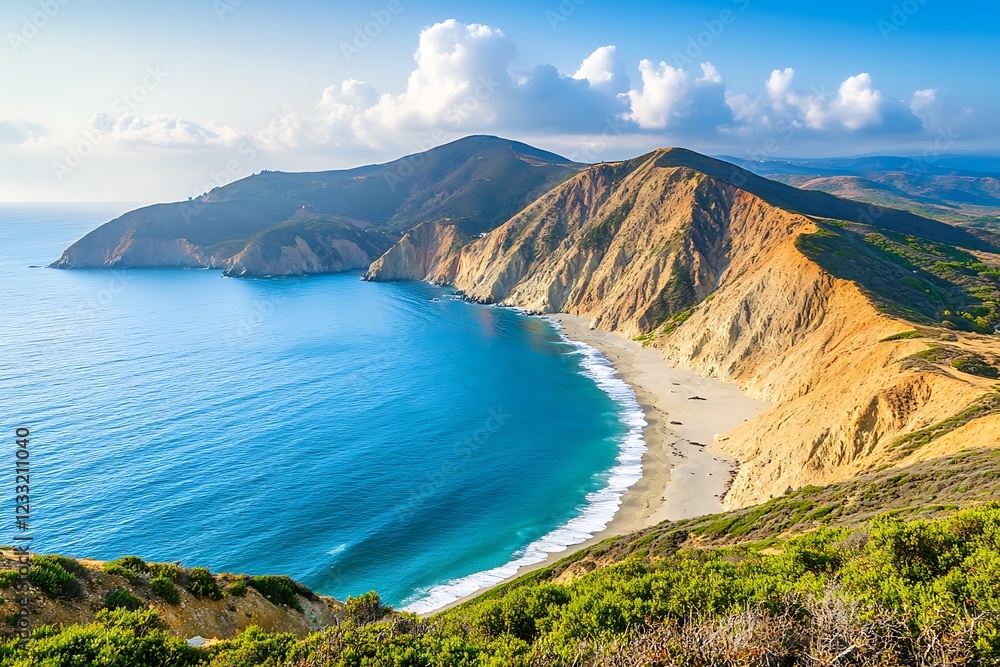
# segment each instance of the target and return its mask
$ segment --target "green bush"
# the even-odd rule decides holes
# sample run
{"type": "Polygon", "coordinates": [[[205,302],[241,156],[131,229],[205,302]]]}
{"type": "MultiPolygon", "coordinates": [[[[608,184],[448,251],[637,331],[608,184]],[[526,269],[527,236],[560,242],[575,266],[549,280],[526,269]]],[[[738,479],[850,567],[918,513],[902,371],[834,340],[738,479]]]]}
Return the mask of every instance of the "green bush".
{"type": "Polygon", "coordinates": [[[355,598],[349,596],[346,601],[344,611],[345,618],[359,625],[374,623],[380,620],[391,612],[391,608],[382,604],[380,597],[374,590],[355,598]]]}
{"type": "Polygon", "coordinates": [[[107,574],[124,577],[133,583],[140,583],[142,579],[142,576],[115,563],[107,562],[101,565],[102,571],[107,574]]]}
{"type": "Polygon", "coordinates": [[[5,589],[9,588],[15,584],[20,578],[20,573],[16,570],[5,570],[0,573],[0,588],[5,589]]]}
{"type": "MultiPolygon", "coordinates": [[[[302,640],[249,628],[235,640],[223,641],[206,650],[190,649],[164,632],[158,617],[145,611],[101,612],[95,625],[36,629],[24,653],[15,652],[13,642],[0,646],[0,665],[94,666],[159,665],[347,667],[445,667],[638,664],[687,665],[801,664],[806,654],[826,664],[895,667],[919,664],[996,665],[1000,656],[1000,503],[961,510],[944,519],[909,521],[885,515],[854,529],[825,527],[790,539],[780,531],[762,542],[718,546],[702,535],[691,544],[686,537],[658,557],[636,556],[660,542],[660,531],[685,530],[689,523],[660,525],[649,534],[616,538],[561,562],[557,568],[538,570],[427,620],[390,611],[374,592],[346,600],[342,622],[302,640]],[[556,572],[601,560],[603,565],[558,585],[549,581],[556,572]],[[624,551],[629,543],[642,544],[640,551],[624,551]],[[843,654],[853,644],[864,648],[843,654]]],[[[812,506],[812,495],[804,489],[783,497],[797,515],[812,506]]],[[[236,580],[273,586],[285,595],[292,586],[276,576],[236,580]]]]}
{"type": "Polygon", "coordinates": [[[79,578],[85,578],[87,575],[87,568],[78,561],[76,559],[54,554],[49,555],[45,555],[44,558],[59,565],[68,572],[79,578]]]}
{"type": "Polygon", "coordinates": [[[153,577],[150,583],[152,592],[170,604],[175,605],[179,604],[181,599],[180,594],[172,579],[164,576],[153,577]]]}
{"type": "Polygon", "coordinates": [[[124,577],[134,584],[138,584],[143,580],[143,576],[149,572],[149,567],[141,558],[134,556],[127,556],[125,557],[103,563],[101,567],[102,571],[107,574],[120,576],[124,577]]]}
{"type": "Polygon", "coordinates": [[[918,339],[925,336],[918,330],[910,330],[891,335],[881,339],[880,342],[885,342],[901,340],[918,339]]]}
{"type": "Polygon", "coordinates": [[[207,598],[213,600],[221,600],[224,596],[216,578],[206,568],[194,568],[190,574],[190,579],[188,585],[188,590],[197,597],[202,598],[207,598]]]}
{"type": "Polygon", "coordinates": [[[119,566],[124,569],[137,574],[145,574],[150,572],[149,565],[142,559],[136,556],[126,556],[103,564],[106,566],[119,566]]]}
{"type": "Polygon", "coordinates": [[[39,628],[33,634],[25,649],[16,649],[14,641],[0,648],[0,664],[12,667],[33,667],[37,665],[48,667],[191,667],[204,664],[206,657],[204,652],[190,647],[181,639],[168,633],[165,625],[152,610],[128,611],[120,609],[113,611],[102,610],[98,613],[96,622],[85,626],[71,626],[62,630],[39,628]]]}
{"type": "Polygon", "coordinates": [[[37,556],[32,559],[29,582],[50,598],[66,598],[78,596],[81,586],[75,576],[61,565],[59,559],[48,556],[37,556]]]}
{"type": "Polygon", "coordinates": [[[287,576],[254,576],[249,579],[248,584],[274,605],[285,605],[301,612],[302,608],[297,596],[301,595],[307,599],[314,599],[315,595],[311,590],[287,576]]]}
{"type": "Polygon", "coordinates": [[[246,595],[248,588],[248,578],[240,576],[236,578],[229,586],[228,590],[231,595],[239,597],[243,597],[246,595]]]}
{"type": "Polygon", "coordinates": [[[105,608],[112,611],[122,609],[129,611],[135,611],[144,607],[142,600],[127,591],[123,589],[116,589],[107,594],[105,600],[105,608]]]}
{"type": "MultiPolygon", "coordinates": [[[[237,638],[221,642],[212,647],[212,653],[219,657],[211,665],[220,667],[283,664],[310,665],[316,663],[292,662],[291,658],[298,643],[297,638],[291,634],[275,634],[267,632],[257,626],[248,626],[237,638]]],[[[358,661],[356,664],[371,664],[358,661]]],[[[382,663],[388,665],[393,663],[382,663]]]]}
{"type": "Polygon", "coordinates": [[[997,379],[1000,375],[997,368],[991,365],[982,358],[977,355],[970,355],[957,356],[952,362],[953,367],[962,372],[991,379],[997,379]]]}
{"type": "Polygon", "coordinates": [[[171,563],[148,563],[148,570],[152,578],[165,577],[173,581],[176,581],[180,573],[178,566],[171,563]]]}

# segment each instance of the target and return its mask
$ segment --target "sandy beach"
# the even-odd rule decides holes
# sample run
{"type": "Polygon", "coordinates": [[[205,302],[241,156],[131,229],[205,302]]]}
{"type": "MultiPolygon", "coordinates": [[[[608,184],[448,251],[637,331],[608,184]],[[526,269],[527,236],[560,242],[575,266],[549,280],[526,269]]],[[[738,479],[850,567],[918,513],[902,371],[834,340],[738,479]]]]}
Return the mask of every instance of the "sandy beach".
{"type": "MultiPolygon", "coordinates": [[[[617,334],[591,329],[589,318],[559,314],[552,317],[561,323],[566,336],[599,349],[614,366],[619,377],[632,387],[648,422],[643,432],[647,447],[643,460],[643,477],[624,494],[619,511],[605,529],[587,541],[551,555],[542,562],[522,568],[508,581],[533,570],[546,567],[576,551],[614,536],[625,534],[669,520],[688,518],[721,511],[723,495],[735,464],[710,447],[717,438],[768,408],[768,403],[749,398],[734,384],[700,376],[695,372],[671,367],[655,349],[643,349],[640,344],[617,334]]],[[[448,606],[452,607],[483,592],[481,590],[448,606]]]]}

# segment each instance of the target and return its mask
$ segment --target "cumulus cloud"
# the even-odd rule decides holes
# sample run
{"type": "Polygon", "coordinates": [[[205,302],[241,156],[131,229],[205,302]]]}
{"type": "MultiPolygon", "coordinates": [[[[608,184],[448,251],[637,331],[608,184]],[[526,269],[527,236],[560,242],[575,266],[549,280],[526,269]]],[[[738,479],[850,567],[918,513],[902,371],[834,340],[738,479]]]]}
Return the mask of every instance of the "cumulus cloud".
{"type": "Polygon", "coordinates": [[[731,120],[733,116],[725,103],[723,80],[718,70],[710,63],[701,64],[702,76],[694,77],[683,69],[674,67],[662,61],[657,65],[648,60],[642,60],[639,65],[642,86],[626,93],[630,104],[630,110],[626,117],[643,130],[714,130],[716,126],[731,120]]]}
{"type": "Polygon", "coordinates": [[[273,136],[270,146],[275,149],[314,145],[342,146],[352,141],[380,149],[388,143],[406,143],[410,135],[434,131],[461,134],[486,131],[522,130],[572,132],[596,131],[609,119],[625,114],[628,102],[618,96],[629,88],[628,76],[614,46],[599,47],[581,63],[575,74],[566,74],[547,64],[523,72],[516,69],[517,48],[501,30],[481,24],[464,24],[452,19],[423,29],[414,58],[415,66],[408,77],[405,89],[398,93],[380,92],[366,82],[350,79],[326,88],[314,114],[289,113],[285,124],[291,131],[273,136]]]}
{"type": "Polygon", "coordinates": [[[896,134],[917,132],[922,128],[916,113],[925,100],[918,99],[912,104],[888,98],[875,85],[871,74],[863,72],[849,77],[839,84],[835,94],[823,88],[814,88],[807,92],[797,89],[794,84],[795,72],[794,68],[774,69],[765,83],[766,96],[756,97],[745,94],[727,94],[727,102],[739,124],[735,131],[744,135],[751,135],[761,131],[785,133],[799,131],[814,135],[844,135],[873,133],[896,134]]]}
{"type": "Polygon", "coordinates": [[[844,126],[847,130],[857,130],[867,126],[879,124],[882,120],[882,107],[883,101],[881,92],[873,87],[871,76],[867,72],[850,77],[841,84],[836,98],[831,105],[829,112],[830,117],[844,126]]]}
{"type": "Polygon", "coordinates": [[[315,110],[304,113],[289,111],[282,120],[282,131],[268,132],[264,145],[272,150],[364,146],[380,149],[396,145],[412,145],[413,138],[432,135],[444,138],[471,133],[512,131],[586,137],[605,133],[612,126],[616,135],[660,134],[673,139],[693,136],[721,140],[759,135],[787,127],[815,135],[918,131],[935,107],[929,93],[920,90],[910,103],[889,99],[876,86],[870,73],[862,72],[842,81],[834,94],[822,89],[805,91],[796,88],[794,68],[775,69],[765,81],[765,96],[728,91],[722,72],[708,61],[692,69],[646,59],[639,62],[637,79],[633,84],[614,44],[598,47],[569,74],[547,64],[519,70],[517,47],[500,29],[481,24],[467,24],[451,19],[422,30],[405,88],[398,92],[381,92],[367,82],[351,79],[326,87],[315,110]]]}
{"type": "Polygon", "coordinates": [[[624,63],[618,57],[617,50],[614,45],[600,47],[584,60],[572,78],[579,80],[586,80],[592,88],[616,94],[626,92],[629,88],[629,80],[624,63]]]}
{"type": "Polygon", "coordinates": [[[925,130],[938,134],[960,131],[964,134],[976,130],[970,126],[974,116],[972,109],[958,105],[951,99],[936,89],[925,89],[914,92],[908,106],[908,110],[918,119],[925,130]]]}

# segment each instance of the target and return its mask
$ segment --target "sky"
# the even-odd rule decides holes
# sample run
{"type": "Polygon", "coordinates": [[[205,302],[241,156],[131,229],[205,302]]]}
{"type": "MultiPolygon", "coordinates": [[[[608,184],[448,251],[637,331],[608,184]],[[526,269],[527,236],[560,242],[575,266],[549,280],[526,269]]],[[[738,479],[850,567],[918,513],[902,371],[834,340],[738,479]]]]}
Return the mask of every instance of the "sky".
{"type": "Polygon", "coordinates": [[[441,0],[297,0],[146,0],[5,0],[0,7],[0,201],[175,201],[266,169],[292,171],[336,169],[389,160],[471,134],[492,134],[523,141],[583,162],[629,158],[663,146],[683,146],[706,153],[758,158],[1000,151],[1000,86],[1000,4],[959,0],[843,0],[833,3],[769,0],[614,2],[603,0],[507,0],[487,4],[441,0]]]}

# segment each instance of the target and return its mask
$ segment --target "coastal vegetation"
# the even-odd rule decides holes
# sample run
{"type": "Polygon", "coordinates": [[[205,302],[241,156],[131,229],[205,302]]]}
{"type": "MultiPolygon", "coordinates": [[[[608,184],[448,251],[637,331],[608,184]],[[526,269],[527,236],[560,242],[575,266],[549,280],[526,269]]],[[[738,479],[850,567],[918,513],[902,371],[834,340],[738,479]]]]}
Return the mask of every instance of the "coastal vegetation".
{"type": "MultiPolygon", "coordinates": [[[[12,640],[0,647],[0,664],[10,667],[88,665],[104,667],[186,665],[235,667],[556,665],[828,665],[995,664],[1000,652],[1000,504],[988,501],[1000,492],[1000,449],[979,449],[913,466],[867,473],[850,482],[795,490],[756,507],[659,526],[605,541],[428,619],[398,612],[384,605],[375,592],[348,599],[331,626],[302,638],[249,627],[238,636],[200,648],[186,645],[152,606],[135,604],[127,592],[111,592],[106,609],[86,624],[36,628],[24,650],[12,640]]],[[[231,580],[280,594],[284,587],[308,591],[285,577],[238,577],[231,580]]]]}
{"type": "MultiPolygon", "coordinates": [[[[689,529],[672,524],[629,542],[630,549],[578,576],[567,576],[565,564],[539,571],[429,619],[394,612],[372,594],[348,600],[338,624],[300,640],[289,634],[270,634],[255,628],[206,648],[194,648],[170,633],[155,610],[137,607],[127,593],[115,592],[93,624],[63,628],[37,628],[23,651],[12,641],[0,648],[0,664],[21,667],[29,665],[157,666],[162,665],[248,666],[391,665],[712,665],[837,664],[874,665],[945,664],[987,665],[1000,658],[1000,504],[987,504],[928,520],[882,514],[853,527],[822,526],[799,535],[731,544],[696,545],[689,529]]],[[[576,555],[573,562],[605,556],[610,545],[600,545],[576,555]]],[[[741,531],[732,525],[715,533],[732,535],[741,531]]]]}

